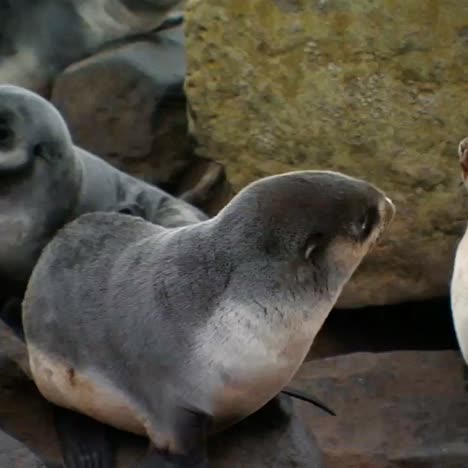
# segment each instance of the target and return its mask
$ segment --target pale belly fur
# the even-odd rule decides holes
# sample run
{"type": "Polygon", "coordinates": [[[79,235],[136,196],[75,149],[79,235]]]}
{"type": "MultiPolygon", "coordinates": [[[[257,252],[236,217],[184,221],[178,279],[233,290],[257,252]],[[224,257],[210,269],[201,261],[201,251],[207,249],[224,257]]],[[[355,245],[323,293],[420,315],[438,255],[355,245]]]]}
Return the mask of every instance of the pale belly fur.
{"type": "Polygon", "coordinates": [[[451,304],[455,331],[464,360],[468,363],[468,230],[464,235],[458,246],[455,259],[451,285],[451,304]]]}
{"type": "Polygon", "coordinates": [[[217,389],[214,393],[212,410],[219,430],[255,412],[279,393],[290,381],[302,363],[313,341],[328,313],[330,305],[326,303],[313,308],[317,311],[308,321],[293,319],[301,315],[296,311],[285,311],[285,315],[291,318],[287,326],[269,327],[261,317],[257,320],[246,311],[249,323],[238,321],[239,314],[235,316],[213,317],[198,340],[197,350],[205,359],[211,361],[214,372],[212,378],[213,386],[217,389]],[[222,321],[225,326],[220,330],[218,324],[222,321]],[[210,335],[218,335],[216,339],[210,339],[210,335]],[[212,344],[222,342],[222,347],[212,344]]]}
{"type": "MultiPolygon", "coordinates": [[[[253,413],[278,394],[294,375],[300,366],[325,318],[321,313],[311,321],[291,324],[295,329],[294,334],[289,331],[270,333],[260,321],[257,326],[251,321],[248,328],[239,322],[232,327],[207,326],[200,334],[197,349],[198,359],[194,361],[194,368],[190,375],[200,381],[192,383],[201,390],[201,397],[207,404],[207,409],[214,417],[215,431],[222,430],[253,413]],[[220,328],[225,334],[224,338],[219,336],[220,328]],[[203,363],[200,368],[197,364],[197,360],[203,363]],[[209,366],[203,365],[210,362],[209,366]]],[[[28,349],[31,372],[38,389],[45,398],[59,406],[75,410],[116,428],[141,435],[147,435],[157,447],[174,446],[171,434],[156,432],[154,426],[146,423],[147,418],[135,400],[97,372],[92,370],[80,371],[30,345],[28,349]]],[[[213,317],[212,325],[220,322],[213,317]]]]}
{"type": "Polygon", "coordinates": [[[33,378],[41,394],[50,401],[60,406],[81,412],[99,421],[129,432],[141,435],[147,435],[143,417],[134,402],[125,394],[109,381],[93,371],[80,372],[53,357],[49,356],[32,346],[28,346],[30,367],[33,378]]]}

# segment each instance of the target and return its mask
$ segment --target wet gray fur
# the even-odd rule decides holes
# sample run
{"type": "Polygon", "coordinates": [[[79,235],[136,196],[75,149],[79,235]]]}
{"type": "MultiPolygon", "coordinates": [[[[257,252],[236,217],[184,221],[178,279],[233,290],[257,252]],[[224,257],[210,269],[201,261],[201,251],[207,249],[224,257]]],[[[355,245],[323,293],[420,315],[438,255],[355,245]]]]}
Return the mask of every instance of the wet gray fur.
{"type": "Polygon", "coordinates": [[[168,227],[180,226],[207,219],[206,215],[188,203],[176,198],[156,187],[123,173],[101,159],[74,145],[65,122],[53,105],[36,94],[19,87],[6,85],[0,87],[0,277],[24,287],[42,249],[58,230],[66,223],[87,212],[124,210],[155,223],[168,227]]]}

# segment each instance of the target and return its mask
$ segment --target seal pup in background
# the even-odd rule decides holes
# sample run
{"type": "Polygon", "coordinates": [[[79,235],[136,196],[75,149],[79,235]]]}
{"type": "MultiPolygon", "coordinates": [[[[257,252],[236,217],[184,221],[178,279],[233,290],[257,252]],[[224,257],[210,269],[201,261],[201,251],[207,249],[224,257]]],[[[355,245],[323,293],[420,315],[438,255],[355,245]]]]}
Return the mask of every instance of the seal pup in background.
{"type": "Polygon", "coordinates": [[[102,49],[115,43],[134,40],[139,37],[147,37],[156,32],[179,25],[182,21],[181,14],[177,20],[175,14],[168,16],[181,4],[179,0],[37,0],[1,0],[0,5],[0,84],[12,83],[26,87],[36,91],[45,91],[57,74],[73,63],[90,56],[102,49]]]}
{"type": "Polygon", "coordinates": [[[261,179],[244,188],[213,219],[170,230],[135,217],[114,213],[86,214],[62,228],[43,251],[29,281],[23,304],[23,321],[31,371],[38,389],[49,401],[118,428],[147,436],[155,448],[141,466],[207,466],[205,443],[207,435],[224,429],[252,414],[279,393],[295,374],[346,282],[394,215],[394,205],[379,189],[364,181],[328,171],[300,171],[261,179]]]}
{"type": "Polygon", "coordinates": [[[192,205],[117,169],[100,158],[74,145],[67,126],[59,112],[52,104],[36,94],[23,88],[4,84],[0,90],[0,277],[18,286],[20,291],[24,288],[41,251],[59,228],[84,213],[98,211],[124,211],[165,227],[177,227],[207,219],[206,215],[192,205]]]}
{"type": "MultiPolygon", "coordinates": [[[[465,386],[468,391],[468,228],[457,247],[451,281],[450,290],[450,296],[453,322],[457,339],[465,364],[464,370],[465,378],[465,386]]],[[[458,149],[458,159],[461,171],[461,178],[464,186],[468,191],[468,137],[459,142],[458,149]]]]}

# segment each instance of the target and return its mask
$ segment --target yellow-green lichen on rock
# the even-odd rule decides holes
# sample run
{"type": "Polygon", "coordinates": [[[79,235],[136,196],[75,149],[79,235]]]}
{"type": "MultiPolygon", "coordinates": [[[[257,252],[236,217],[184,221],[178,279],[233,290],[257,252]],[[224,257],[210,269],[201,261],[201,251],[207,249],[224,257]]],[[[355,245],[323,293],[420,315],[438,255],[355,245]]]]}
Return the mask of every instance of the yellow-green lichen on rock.
{"type": "Polygon", "coordinates": [[[189,101],[190,128],[198,140],[200,154],[218,161],[225,166],[228,179],[236,191],[259,177],[297,169],[331,169],[367,179],[386,191],[397,206],[397,216],[384,239],[365,260],[343,292],[338,305],[347,307],[398,302],[447,294],[456,243],[464,228],[467,217],[465,194],[461,186],[457,161],[457,144],[468,132],[468,114],[465,103],[468,99],[468,3],[454,0],[233,0],[190,0],[186,4],[187,74],[185,86],[189,101]]]}

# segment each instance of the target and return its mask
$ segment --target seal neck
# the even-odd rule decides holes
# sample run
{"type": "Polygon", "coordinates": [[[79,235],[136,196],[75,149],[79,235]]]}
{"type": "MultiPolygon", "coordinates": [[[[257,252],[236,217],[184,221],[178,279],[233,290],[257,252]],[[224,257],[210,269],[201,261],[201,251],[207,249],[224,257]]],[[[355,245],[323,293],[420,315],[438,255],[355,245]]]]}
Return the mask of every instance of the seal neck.
{"type": "Polygon", "coordinates": [[[115,180],[118,176],[118,171],[99,158],[78,147],[75,146],[76,161],[79,180],[79,192],[77,201],[73,215],[75,217],[88,212],[101,211],[109,211],[111,207],[115,206],[117,202],[116,195],[116,191],[112,189],[115,185],[115,180]]]}

